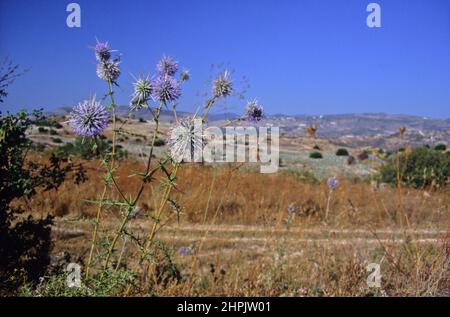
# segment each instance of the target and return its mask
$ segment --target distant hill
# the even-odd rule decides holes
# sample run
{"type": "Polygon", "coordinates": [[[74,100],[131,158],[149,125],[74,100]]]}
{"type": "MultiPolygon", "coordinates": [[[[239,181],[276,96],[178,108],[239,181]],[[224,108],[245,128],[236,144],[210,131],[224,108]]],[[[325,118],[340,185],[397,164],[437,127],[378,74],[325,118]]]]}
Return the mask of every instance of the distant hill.
{"type": "MultiPolygon", "coordinates": [[[[306,136],[304,128],[314,122],[318,127],[317,136],[327,138],[338,144],[347,145],[371,144],[390,148],[399,142],[392,139],[398,137],[398,129],[402,126],[406,126],[405,140],[412,145],[443,143],[447,144],[450,139],[450,119],[436,119],[411,115],[376,113],[352,113],[348,114],[316,115],[291,115],[277,114],[268,116],[257,125],[280,126],[280,132],[287,137],[306,136]]],[[[218,124],[229,119],[234,119],[239,116],[234,113],[229,112],[225,113],[210,113],[209,122],[213,124],[218,124]]],[[[147,120],[151,118],[151,113],[147,108],[132,113],[131,117],[137,119],[141,118],[147,120]]],[[[163,110],[160,117],[162,122],[172,122],[176,120],[171,110],[163,110]]],[[[71,107],[62,107],[48,113],[63,116],[70,112],[71,107]]],[[[119,116],[125,117],[130,115],[128,106],[119,106],[117,112],[119,116]]],[[[191,116],[191,112],[177,111],[177,116],[181,118],[191,116]]]]}

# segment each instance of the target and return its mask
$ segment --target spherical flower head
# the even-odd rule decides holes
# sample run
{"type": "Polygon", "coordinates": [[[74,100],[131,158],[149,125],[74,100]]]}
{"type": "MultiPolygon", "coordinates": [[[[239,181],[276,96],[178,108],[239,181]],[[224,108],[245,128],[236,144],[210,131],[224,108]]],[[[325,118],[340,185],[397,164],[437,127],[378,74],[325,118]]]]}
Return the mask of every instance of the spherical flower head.
{"type": "Polygon", "coordinates": [[[246,109],[245,116],[247,120],[248,121],[253,122],[257,122],[264,118],[264,114],[263,107],[259,105],[257,100],[255,98],[254,100],[248,103],[246,109]]]}
{"type": "Polygon", "coordinates": [[[291,215],[295,213],[297,209],[296,208],[294,204],[292,203],[290,204],[289,204],[287,209],[288,213],[289,214],[291,215]]]}
{"type": "Polygon", "coordinates": [[[186,246],[181,246],[183,247],[180,247],[178,251],[180,255],[185,256],[189,255],[191,250],[190,249],[190,248],[186,246]]]}
{"type": "Polygon", "coordinates": [[[178,62],[174,60],[174,59],[170,57],[164,56],[157,65],[157,70],[160,76],[164,76],[166,75],[170,76],[174,76],[178,69],[178,62]]]}
{"type": "Polygon", "coordinates": [[[229,77],[229,73],[230,72],[226,71],[224,73],[219,75],[217,79],[213,81],[212,92],[213,96],[217,98],[230,96],[233,90],[231,79],[230,81],[229,77]]]}
{"type": "Polygon", "coordinates": [[[94,49],[96,57],[97,60],[103,62],[109,60],[111,56],[111,50],[108,43],[106,42],[97,42],[97,43],[94,49]]]}
{"type": "Polygon", "coordinates": [[[190,72],[187,70],[183,70],[180,75],[181,82],[182,81],[188,81],[190,78],[190,72]]]}
{"type": "Polygon", "coordinates": [[[151,81],[147,79],[141,78],[140,78],[133,84],[134,86],[134,91],[132,99],[130,103],[130,108],[131,106],[132,110],[136,110],[140,109],[145,106],[150,98],[153,91],[153,86],[151,81]]]}
{"type": "Polygon", "coordinates": [[[201,119],[197,119],[197,125],[193,118],[186,118],[181,120],[170,130],[170,136],[168,142],[168,146],[170,150],[172,158],[178,162],[182,162],[184,158],[188,161],[192,161],[192,158],[198,157],[202,154],[203,148],[203,138],[201,126],[201,119]]]}
{"type": "Polygon", "coordinates": [[[102,106],[100,102],[96,101],[94,96],[93,99],[84,101],[75,106],[70,113],[68,123],[72,129],[75,134],[85,137],[90,137],[101,134],[108,126],[110,116],[106,109],[102,106]]]}
{"type": "Polygon", "coordinates": [[[162,104],[165,104],[176,101],[181,95],[181,88],[180,84],[177,80],[172,77],[168,75],[164,75],[157,78],[153,83],[154,90],[153,95],[156,100],[162,104]]]}
{"type": "Polygon", "coordinates": [[[339,185],[339,181],[336,177],[332,176],[334,177],[330,177],[327,181],[328,188],[331,190],[335,190],[339,185]]]}
{"type": "Polygon", "coordinates": [[[118,60],[107,60],[105,61],[100,61],[97,66],[97,70],[96,72],[98,77],[103,80],[112,82],[116,82],[116,81],[119,77],[121,73],[118,60]]]}

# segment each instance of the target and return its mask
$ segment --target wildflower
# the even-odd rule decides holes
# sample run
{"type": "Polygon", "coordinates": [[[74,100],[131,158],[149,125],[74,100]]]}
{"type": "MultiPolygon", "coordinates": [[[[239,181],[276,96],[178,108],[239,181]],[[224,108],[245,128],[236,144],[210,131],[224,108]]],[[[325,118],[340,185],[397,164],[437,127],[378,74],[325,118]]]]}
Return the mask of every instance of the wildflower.
{"type": "Polygon", "coordinates": [[[166,75],[170,76],[174,76],[178,69],[178,62],[173,59],[174,58],[164,56],[157,65],[157,69],[159,73],[160,76],[164,76],[166,75]]]}
{"type": "Polygon", "coordinates": [[[248,103],[246,109],[245,116],[247,120],[247,121],[251,121],[255,122],[259,121],[264,117],[263,108],[263,107],[259,105],[257,100],[255,98],[254,100],[248,103]]]}
{"type": "Polygon", "coordinates": [[[181,81],[188,81],[190,78],[190,74],[188,70],[183,70],[181,73],[180,77],[181,81]]]}
{"type": "Polygon", "coordinates": [[[213,96],[217,98],[229,96],[232,92],[233,88],[232,87],[232,83],[229,78],[229,72],[226,70],[224,73],[219,75],[217,79],[213,82],[212,92],[213,96]]]}
{"type": "Polygon", "coordinates": [[[104,62],[110,59],[111,55],[111,50],[108,43],[106,42],[97,42],[97,43],[94,49],[97,60],[101,62],[104,62]]]}
{"type": "Polygon", "coordinates": [[[150,98],[153,91],[153,86],[151,82],[147,79],[139,78],[134,84],[134,91],[131,102],[130,103],[130,108],[133,110],[137,110],[145,106],[150,98]]]}
{"type": "Polygon", "coordinates": [[[107,81],[114,82],[117,80],[121,73],[118,60],[117,59],[115,60],[108,60],[99,62],[97,66],[97,76],[101,79],[107,81]]]}
{"type": "Polygon", "coordinates": [[[331,190],[335,190],[339,185],[339,181],[336,177],[332,176],[334,177],[330,177],[327,181],[328,188],[331,190]]]}
{"type": "Polygon", "coordinates": [[[107,128],[109,121],[109,115],[107,111],[94,97],[90,100],[83,101],[73,108],[68,121],[69,126],[73,129],[74,133],[84,137],[91,137],[97,135],[101,133],[107,128]]]}
{"type": "Polygon", "coordinates": [[[180,255],[185,256],[189,255],[191,250],[190,249],[190,248],[186,246],[181,246],[183,247],[180,247],[178,252],[179,252],[180,255]]]}
{"type": "Polygon", "coordinates": [[[292,202],[290,205],[289,203],[287,210],[289,215],[295,214],[296,210],[296,208],[294,204],[292,202]]]}
{"type": "Polygon", "coordinates": [[[202,152],[203,148],[203,138],[201,132],[201,127],[196,127],[195,121],[191,118],[187,118],[182,120],[171,130],[170,137],[168,143],[169,148],[173,159],[179,162],[186,158],[190,161],[193,156],[196,157],[202,152]]]}
{"type": "Polygon", "coordinates": [[[153,92],[154,98],[162,104],[167,104],[167,103],[176,101],[181,95],[181,89],[180,85],[178,81],[172,77],[168,75],[164,75],[157,78],[153,83],[154,90],[153,92]]]}

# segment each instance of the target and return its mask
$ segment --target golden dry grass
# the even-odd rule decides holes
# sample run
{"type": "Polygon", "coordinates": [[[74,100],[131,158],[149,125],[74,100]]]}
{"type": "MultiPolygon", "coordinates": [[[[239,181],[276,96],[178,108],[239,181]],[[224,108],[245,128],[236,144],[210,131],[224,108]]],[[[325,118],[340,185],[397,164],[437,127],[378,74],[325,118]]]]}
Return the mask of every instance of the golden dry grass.
{"type": "MultiPolygon", "coordinates": [[[[216,167],[185,164],[177,177],[177,189],[172,195],[182,207],[180,222],[168,206],[157,239],[169,248],[170,255],[181,272],[181,279],[166,279],[161,274],[167,256],[161,252],[157,253],[155,264],[148,266],[139,263],[139,251],[128,238],[121,240],[113,257],[115,266],[130,269],[137,275],[137,284],[121,295],[198,296],[202,295],[223,296],[289,296],[440,295],[447,294],[449,285],[448,262],[449,197],[446,191],[429,192],[411,189],[377,188],[365,182],[342,180],[338,189],[333,193],[328,221],[324,221],[328,190],[325,183],[314,183],[300,180],[294,175],[279,174],[263,175],[235,165],[216,167]],[[383,281],[381,289],[368,288],[366,266],[370,262],[381,263],[383,281]],[[287,206],[293,202],[298,211],[287,224],[287,206]],[[182,257],[177,251],[180,246],[190,246],[193,252],[182,257]]],[[[36,214],[50,213],[57,216],[54,233],[55,253],[66,251],[86,259],[93,226],[92,219],[96,210],[95,205],[86,201],[98,199],[102,188],[103,170],[99,161],[84,162],[88,172],[89,181],[78,186],[67,182],[56,192],[41,193],[30,201],[20,201],[36,214]]],[[[140,235],[148,234],[152,224],[152,215],[158,203],[161,192],[159,182],[160,175],[155,175],[155,182],[147,186],[139,206],[140,212],[129,224],[129,229],[140,235]]],[[[124,193],[132,195],[138,190],[139,176],[128,176],[144,169],[142,161],[130,159],[121,161],[116,173],[119,186],[124,193]]],[[[101,216],[101,237],[111,237],[122,217],[115,208],[105,208],[101,216]]],[[[112,187],[111,195],[119,195],[112,187]]]]}

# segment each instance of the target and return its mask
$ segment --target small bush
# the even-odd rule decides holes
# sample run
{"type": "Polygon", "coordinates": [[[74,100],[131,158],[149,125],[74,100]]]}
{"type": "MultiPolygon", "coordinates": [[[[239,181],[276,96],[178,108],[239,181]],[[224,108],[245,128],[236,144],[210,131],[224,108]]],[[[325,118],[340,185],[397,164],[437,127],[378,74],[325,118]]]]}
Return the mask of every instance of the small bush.
{"type": "Polygon", "coordinates": [[[319,151],[322,149],[317,145],[314,145],[313,149],[319,151]]]}
{"type": "Polygon", "coordinates": [[[438,151],[446,151],[446,145],[444,144],[439,144],[437,145],[436,145],[434,149],[438,151]]]}
{"type": "Polygon", "coordinates": [[[58,132],[56,130],[52,129],[50,129],[50,135],[58,135],[58,132]]]}
{"type": "Polygon", "coordinates": [[[59,138],[52,138],[53,143],[56,143],[59,144],[64,142],[59,138]]]}
{"type": "Polygon", "coordinates": [[[362,152],[357,155],[358,159],[358,160],[362,161],[367,160],[369,156],[367,152],[363,151],[365,152],[362,152]]]}
{"type": "MultiPolygon", "coordinates": [[[[99,139],[95,140],[91,138],[92,139],[83,139],[82,137],[78,137],[73,143],[66,143],[59,147],[56,151],[57,156],[62,157],[67,157],[71,155],[78,156],[84,159],[91,159],[104,156],[111,152],[112,149],[109,140],[99,139]]],[[[127,157],[128,153],[122,150],[120,146],[116,146],[116,157],[118,158],[127,157]]]]}
{"type": "Polygon", "coordinates": [[[43,127],[38,127],[38,132],[41,133],[48,133],[48,129],[47,129],[43,127]]]}
{"type": "Polygon", "coordinates": [[[160,147],[158,146],[164,146],[166,143],[164,139],[157,138],[154,143],[154,146],[160,147]]]}
{"type": "Polygon", "coordinates": [[[314,152],[310,153],[309,157],[313,159],[319,159],[323,158],[322,154],[319,152],[314,152]]]}
{"type": "Polygon", "coordinates": [[[138,119],[140,123],[144,123],[147,121],[141,117],[138,119]]]}
{"type": "Polygon", "coordinates": [[[336,152],[336,156],[348,156],[349,154],[347,150],[348,149],[343,148],[339,148],[336,152]]]}

